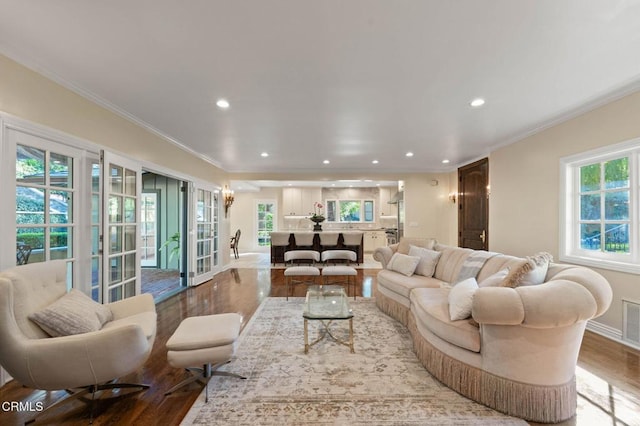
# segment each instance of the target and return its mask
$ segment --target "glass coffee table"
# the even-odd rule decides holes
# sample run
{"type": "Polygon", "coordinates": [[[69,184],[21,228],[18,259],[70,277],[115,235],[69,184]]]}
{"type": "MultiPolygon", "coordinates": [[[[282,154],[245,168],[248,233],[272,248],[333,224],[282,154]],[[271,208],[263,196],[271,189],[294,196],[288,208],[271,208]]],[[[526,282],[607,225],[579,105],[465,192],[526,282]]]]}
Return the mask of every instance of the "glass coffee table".
{"type": "Polygon", "coordinates": [[[327,285],[323,286],[309,286],[306,296],[303,313],[304,323],[305,355],[311,347],[328,336],[338,343],[342,344],[349,347],[351,353],[354,353],[353,334],[353,313],[349,305],[348,298],[342,286],[327,285]],[[349,340],[345,341],[338,338],[332,334],[329,328],[333,321],[339,320],[349,320],[349,340]],[[308,326],[308,321],[316,320],[321,322],[323,327],[318,338],[309,345],[308,326]]]}

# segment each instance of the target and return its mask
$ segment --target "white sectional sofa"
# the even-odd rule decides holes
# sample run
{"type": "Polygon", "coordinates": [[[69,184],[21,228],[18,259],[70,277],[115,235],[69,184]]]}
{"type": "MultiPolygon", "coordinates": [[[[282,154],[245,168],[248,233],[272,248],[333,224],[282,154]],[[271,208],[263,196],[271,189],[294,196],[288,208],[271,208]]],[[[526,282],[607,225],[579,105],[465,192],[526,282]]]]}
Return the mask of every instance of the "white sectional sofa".
{"type": "Polygon", "coordinates": [[[377,278],[376,304],[383,311],[408,327],[413,338],[415,351],[426,369],[444,384],[469,398],[505,413],[535,422],[551,423],[563,421],[575,415],[577,401],[575,381],[575,368],[586,322],[604,313],[612,301],[612,292],[609,284],[601,275],[585,267],[545,262],[545,255],[527,259],[442,245],[430,239],[404,239],[398,244],[377,249],[373,257],[384,265],[377,278]],[[412,275],[407,264],[416,261],[409,253],[425,255],[412,275]],[[468,316],[453,309],[461,306],[469,310],[468,316]],[[542,282],[532,286],[532,279],[542,282]],[[452,313],[462,318],[452,320],[452,313]],[[428,276],[433,265],[433,276],[428,276]]]}

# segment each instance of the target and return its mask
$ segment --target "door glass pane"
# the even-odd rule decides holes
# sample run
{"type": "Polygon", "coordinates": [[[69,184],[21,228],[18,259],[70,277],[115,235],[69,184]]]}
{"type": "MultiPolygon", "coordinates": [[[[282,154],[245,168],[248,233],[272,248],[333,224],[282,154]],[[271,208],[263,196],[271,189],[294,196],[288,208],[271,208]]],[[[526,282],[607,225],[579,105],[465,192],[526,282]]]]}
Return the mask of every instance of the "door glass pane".
{"type": "Polygon", "coordinates": [[[122,223],[123,209],[123,204],[121,196],[111,195],[109,198],[109,212],[108,219],[110,223],[122,223]]]}
{"type": "Polygon", "coordinates": [[[136,246],[136,226],[124,226],[124,251],[131,251],[135,250],[136,246]]]}
{"type": "Polygon", "coordinates": [[[126,223],[136,223],[136,198],[126,197],[124,199],[124,217],[126,223]]]}
{"type": "Polygon", "coordinates": [[[63,259],[72,258],[73,255],[70,244],[67,242],[72,240],[72,228],[62,227],[51,228],[50,237],[50,259],[63,259]]]}
{"type": "Polygon", "coordinates": [[[123,171],[122,167],[111,165],[110,182],[110,191],[114,193],[123,194],[123,171]]]}
{"type": "Polygon", "coordinates": [[[127,195],[132,196],[136,196],[136,172],[132,170],[126,169],[125,172],[125,189],[124,193],[127,195]]]}
{"type": "Polygon", "coordinates": [[[16,218],[17,224],[44,224],[45,222],[44,206],[45,192],[43,189],[18,186],[16,188],[16,218]]]}
{"type": "Polygon", "coordinates": [[[110,239],[109,237],[110,243],[110,254],[121,253],[123,248],[122,237],[122,226],[113,225],[109,227],[110,233],[109,231],[110,239]]]}
{"type": "Polygon", "coordinates": [[[73,188],[73,162],[72,158],[61,154],[51,153],[50,158],[49,174],[51,185],[52,186],[68,188],[73,188]]]}
{"type": "Polygon", "coordinates": [[[17,145],[16,178],[16,182],[24,182],[33,185],[45,185],[45,152],[39,149],[22,145],[17,145]]]}

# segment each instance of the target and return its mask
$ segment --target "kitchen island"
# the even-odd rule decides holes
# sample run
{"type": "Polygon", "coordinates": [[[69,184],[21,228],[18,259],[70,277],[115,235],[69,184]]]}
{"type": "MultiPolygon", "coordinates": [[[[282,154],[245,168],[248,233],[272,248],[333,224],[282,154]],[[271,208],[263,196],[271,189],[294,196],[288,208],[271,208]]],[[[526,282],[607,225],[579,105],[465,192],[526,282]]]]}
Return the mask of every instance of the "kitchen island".
{"type": "MultiPolygon", "coordinates": [[[[295,231],[290,233],[289,238],[289,245],[283,246],[271,247],[271,264],[284,263],[284,251],[305,249],[314,250],[321,252],[324,250],[320,244],[320,232],[300,231],[295,231]],[[294,234],[313,234],[313,246],[296,246],[294,234]]],[[[338,245],[332,249],[343,249],[355,251],[357,258],[357,263],[363,263],[363,252],[364,254],[363,240],[364,232],[358,231],[346,231],[342,232],[339,232],[338,245]],[[344,245],[344,234],[348,234],[359,234],[359,245],[344,245]]]]}

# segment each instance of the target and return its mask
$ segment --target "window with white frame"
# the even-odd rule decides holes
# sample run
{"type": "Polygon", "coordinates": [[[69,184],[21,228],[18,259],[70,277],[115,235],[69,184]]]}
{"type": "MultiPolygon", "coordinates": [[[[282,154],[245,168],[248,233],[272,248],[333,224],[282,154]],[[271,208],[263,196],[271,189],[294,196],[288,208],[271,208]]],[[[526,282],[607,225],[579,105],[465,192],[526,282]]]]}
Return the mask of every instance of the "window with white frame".
{"type": "Polygon", "coordinates": [[[374,207],[374,200],[326,200],[327,220],[329,222],[344,222],[348,223],[355,222],[375,222],[374,207]]]}
{"type": "Polygon", "coordinates": [[[563,195],[561,199],[561,260],[598,267],[629,272],[640,273],[640,199],[638,195],[640,172],[640,139],[566,158],[561,160],[563,195]]]}

